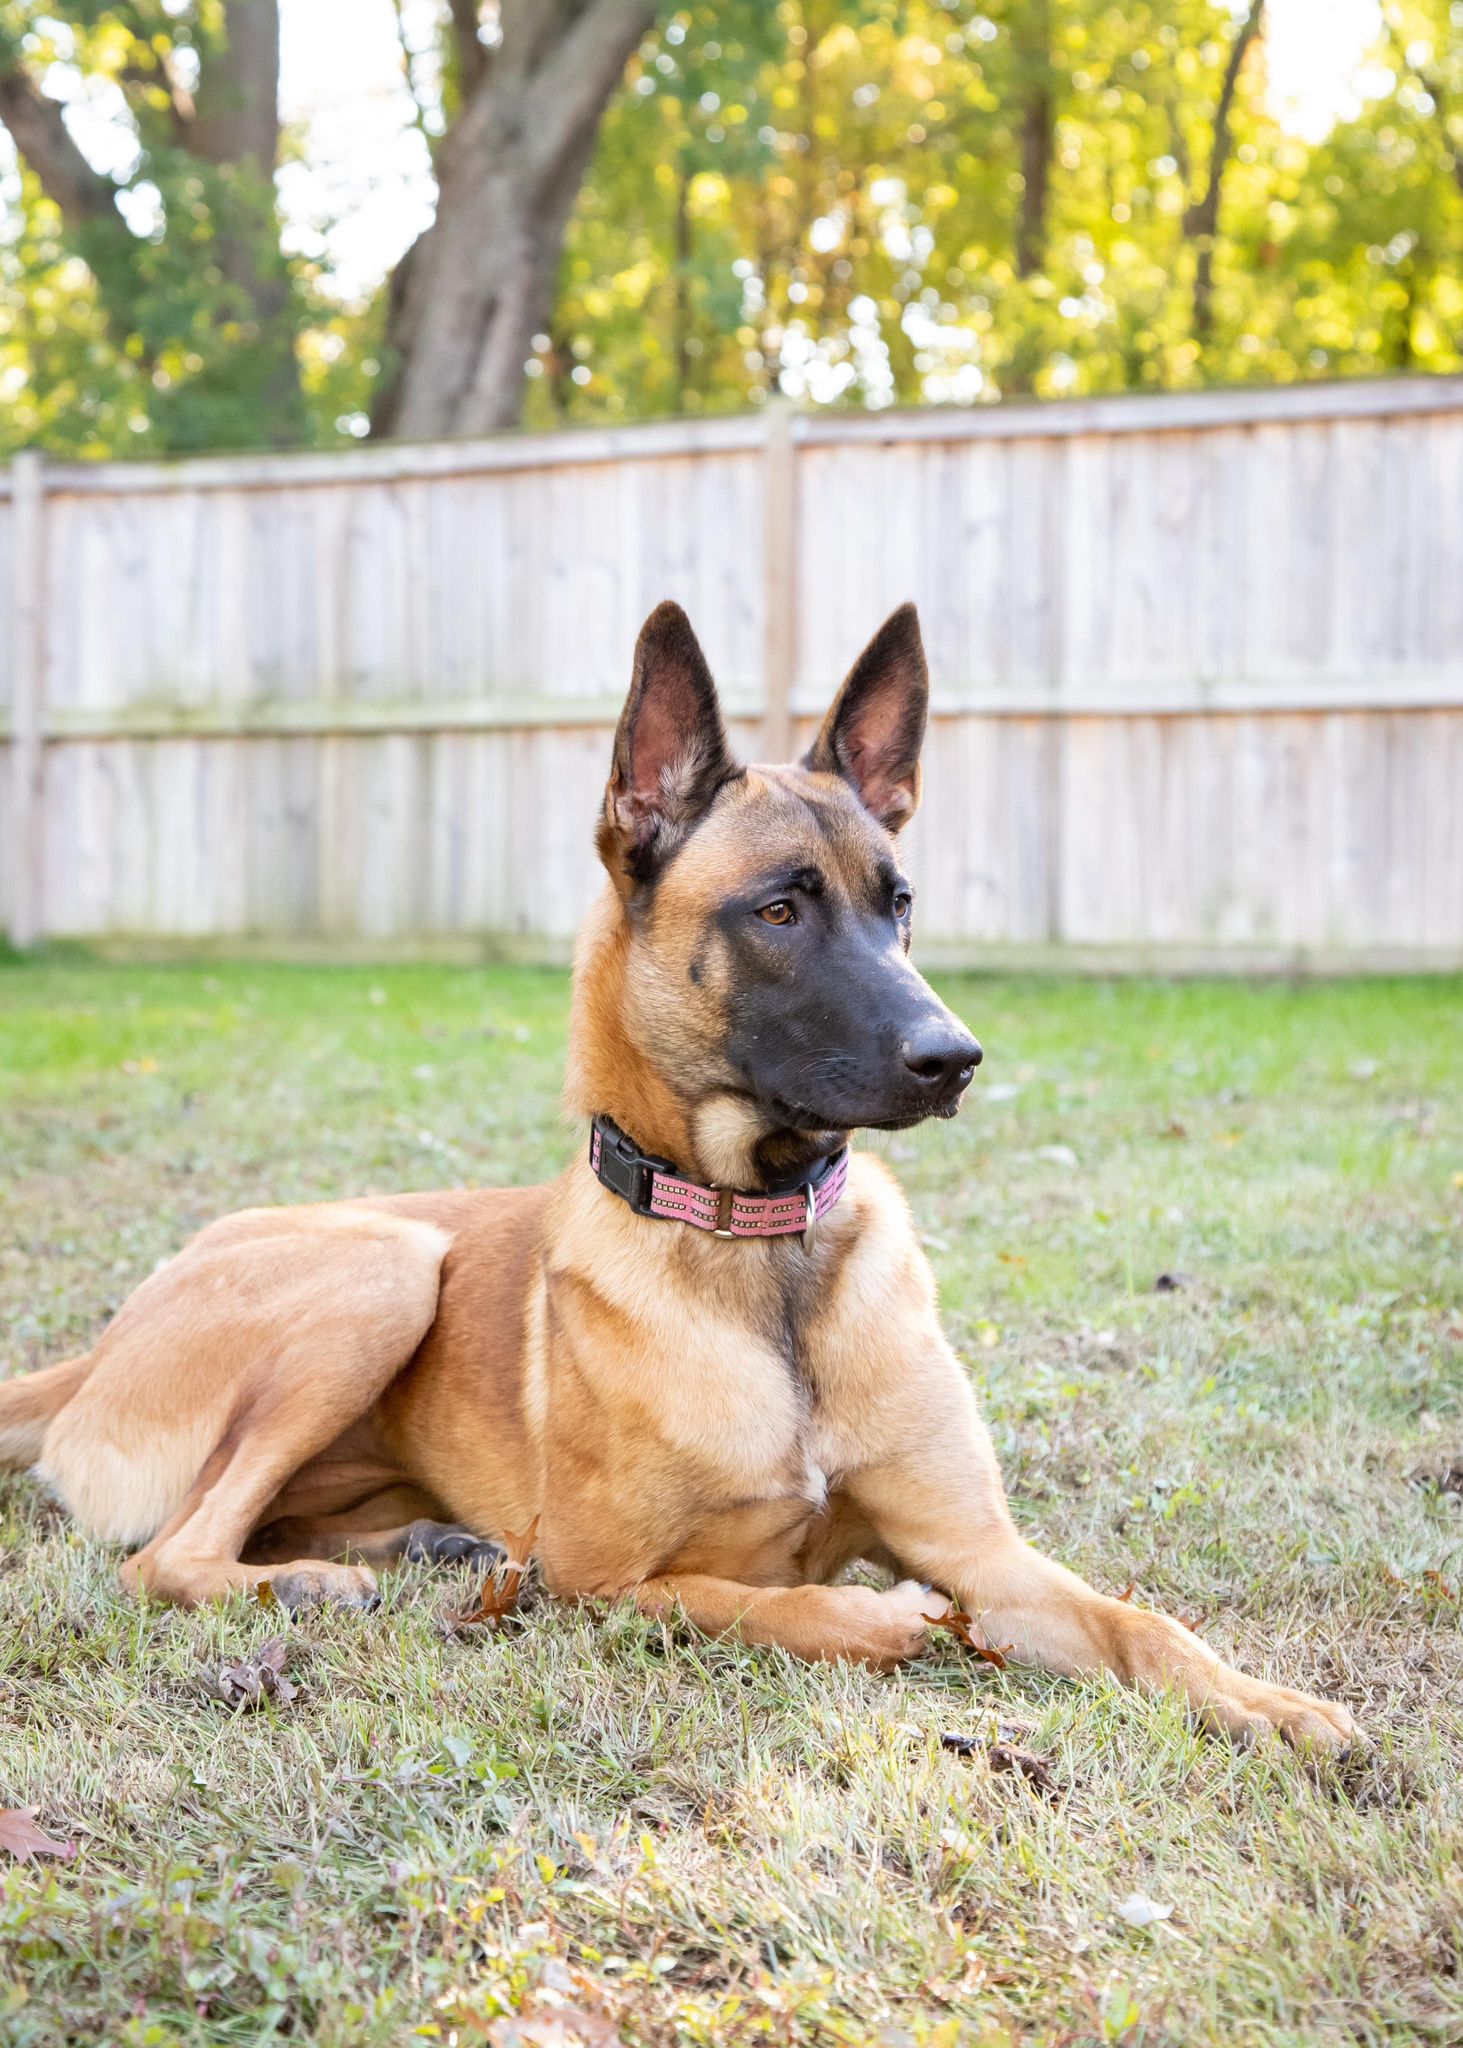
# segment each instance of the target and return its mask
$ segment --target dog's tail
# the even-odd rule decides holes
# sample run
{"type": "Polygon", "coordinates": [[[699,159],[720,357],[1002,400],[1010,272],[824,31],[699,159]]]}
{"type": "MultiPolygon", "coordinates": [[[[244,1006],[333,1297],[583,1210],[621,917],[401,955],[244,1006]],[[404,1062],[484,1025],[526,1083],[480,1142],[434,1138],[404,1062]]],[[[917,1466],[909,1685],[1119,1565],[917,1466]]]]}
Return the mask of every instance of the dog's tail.
{"type": "Polygon", "coordinates": [[[93,1366],[90,1353],[7,1381],[0,1381],[0,1468],[28,1468],[39,1457],[49,1425],[83,1384],[93,1366]]]}

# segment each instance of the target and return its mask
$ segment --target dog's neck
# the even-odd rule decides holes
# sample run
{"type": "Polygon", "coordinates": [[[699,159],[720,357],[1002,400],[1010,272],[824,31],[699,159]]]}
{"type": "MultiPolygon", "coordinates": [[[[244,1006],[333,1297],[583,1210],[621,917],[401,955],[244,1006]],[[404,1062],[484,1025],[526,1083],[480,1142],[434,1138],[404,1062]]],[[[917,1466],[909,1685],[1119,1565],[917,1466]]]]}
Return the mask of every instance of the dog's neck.
{"type": "Polygon", "coordinates": [[[847,1142],[847,1132],[770,1131],[748,1116],[746,1105],[733,1095],[722,1095],[696,1102],[685,1099],[635,1044],[625,1022],[623,997],[630,929],[618,901],[608,892],[587,919],[576,954],[565,1099],[570,1111],[585,1118],[607,1114],[642,1151],[668,1159],[680,1171],[705,1184],[776,1193],[808,1181],[822,1162],[847,1142]]]}

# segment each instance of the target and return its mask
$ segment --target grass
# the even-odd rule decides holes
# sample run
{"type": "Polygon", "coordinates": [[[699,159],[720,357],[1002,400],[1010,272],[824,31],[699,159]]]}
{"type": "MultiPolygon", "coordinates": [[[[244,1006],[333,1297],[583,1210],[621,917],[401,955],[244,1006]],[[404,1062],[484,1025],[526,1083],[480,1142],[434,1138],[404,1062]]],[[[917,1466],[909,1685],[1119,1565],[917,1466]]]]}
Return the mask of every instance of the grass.
{"type": "MultiPolygon", "coordinates": [[[[958,1122],[889,1143],[940,1277],[950,1331],[981,1390],[1024,1527],[1099,1583],[1201,1618],[1208,1640],[1254,1669],[1346,1698],[1369,1742],[1339,1765],[1199,1738],[1173,1704],[976,1665],[951,1644],[891,1680],[695,1639],[628,1614],[537,1608],[496,1638],[446,1641],[436,1617],[469,1583],[416,1567],[393,1578],[375,1615],[309,1618],[288,1631],[296,1700],[230,1714],[209,1695],[205,1670],[259,1649],[281,1620],[243,1602],[195,1615],[122,1603],[108,1550],[82,1540],[25,1479],[0,1482],[0,1805],[29,1806],[78,1856],[0,1872],[0,2037],[7,2043],[572,2041],[573,2032],[514,2031],[515,2008],[608,2014],[629,2043],[1306,2043],[1463,2040],[1463,1668],[1459,1632],[1463,1455],[1459,1211],[1463,1196],[1463,986],[1445,981],[1306,986],[1088,985],[946,978],[941,987],[988,1045],[974,1103],[958,1122]],[[998,1724],[1051,1764],[1061,1802],[984,1761],[998,1724]],[[1135,1891],[1173,1914],[1135,1929],[1116,1910],[1135,1891]],[[981,1738],[973,1760],[940,1747],[944,1730],[981,1738]]],[[[22,1369],[83,1347],[133,1284],[198,1224],[234,1206],[405,1186],[535,1179],[559,1167],[580,1142],[557,1108],[567,983],[532,971],[111,968],[58,959],[0,971],[0,1369],[22,1369]]]]}

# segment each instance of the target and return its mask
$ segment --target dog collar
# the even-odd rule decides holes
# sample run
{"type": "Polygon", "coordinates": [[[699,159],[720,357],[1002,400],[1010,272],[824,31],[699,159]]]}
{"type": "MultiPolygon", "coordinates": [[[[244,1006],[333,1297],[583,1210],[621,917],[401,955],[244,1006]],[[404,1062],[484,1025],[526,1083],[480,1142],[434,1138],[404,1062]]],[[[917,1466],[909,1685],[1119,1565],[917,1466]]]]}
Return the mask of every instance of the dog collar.
{"type": "Polygon", "coordinates": [[[812,1252],[817,1221],[837,1204],[846,1184],[849,1156],[846,1145],[824,1162],[812,1179],[784,1194],[764,1195],[699,1184],[677,1173],[672,1161],[642,1152],[607,1115],[593,1117],[588,1164],[601,1182],[627,1202],[636,1214],[684,1222],[724,1239],[800,1235],[805,1251],[812,1252]]]}

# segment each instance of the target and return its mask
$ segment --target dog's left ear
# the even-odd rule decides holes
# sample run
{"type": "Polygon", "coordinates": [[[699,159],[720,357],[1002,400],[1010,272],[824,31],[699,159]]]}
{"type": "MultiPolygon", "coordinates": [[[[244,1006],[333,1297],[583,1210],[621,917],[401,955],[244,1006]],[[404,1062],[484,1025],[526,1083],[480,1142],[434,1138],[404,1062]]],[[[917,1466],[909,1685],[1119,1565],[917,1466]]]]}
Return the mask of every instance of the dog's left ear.
{"type": "Polygon", "coordinates": [[[907,602],[890,615],[854,663],[802,764],[811,771],[842,775],[854,788],[865,806],[889,832],[896,834],[915,812],[920,798],[920,754],[927,722],[928,678],[916,607],[907,602]]]}
{"type": "Polygon", "coordinates": [[[712,675],[686,614],[679,605],[666,600],[649,615],[637,641],[630,690],[618,725],[601,833],[601,855],[608,867],[636,882],[647,881],[705,811],[720,788],[741,771],[730,751],[712,675]]]}

